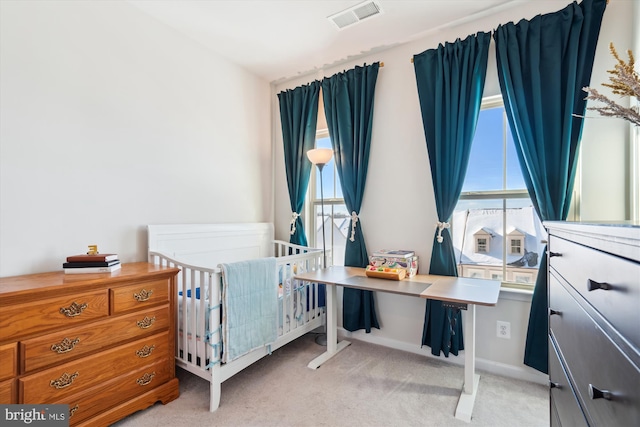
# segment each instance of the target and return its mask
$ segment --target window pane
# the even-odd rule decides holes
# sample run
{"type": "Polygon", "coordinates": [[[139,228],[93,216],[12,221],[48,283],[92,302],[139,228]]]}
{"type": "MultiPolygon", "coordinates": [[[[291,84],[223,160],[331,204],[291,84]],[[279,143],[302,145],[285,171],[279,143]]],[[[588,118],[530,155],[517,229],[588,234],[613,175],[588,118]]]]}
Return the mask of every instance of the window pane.
{"type": "Polygon", "coordinates": [[[478,277],[517,283],[535,284],[543,249],[544,229],[529,199],[494,199],[492,200],[460,200],[456,208],[451,223],[454,249],[458,266],[458,272],[461,277],[478,277]],[[503,278],[503,263],[505,274],[503,278]]]}
{"type": "Polygon", "coordinates": [[[503,107],[495,107],[481,110],[471,150],[469,163],[462,190],[464,192],[526,189],[519,162],[516,153],[512,134],[507,122],[503,107]],[[503,174],[506,167],[506,183],[503,183],[504,179],[503,174]],[[506,160],[504,155],[506,142],[506,160]]]}
{"type": "Polygon", "coordinates": [[[503,189],[503,149],[504,145],[503,128],[503,116],[504,108],[481,109],[471,150],[470,159],[462,190],[463,192],[476,191],[499,190],[503,189]]]}
{"type": "Polygon", "coordinates": [[[454,249],[458,266],[458,274],[462,277],[471,277],[492,278],[494,274],[501,275],[503,267],[503,199],[494,199],[492,200],[461,200],[456,207],[451,222],[454,249]]]}
{"type": "MultiPolygon", "coordinates": [[[[323,187],[322,190],[325,199],[336,198],[343,198],[342,191],[338,175],[337,175],[335,167],[335,159],[333,156],[329,163],[324,166],[322,172],[322,183],[323,187]]],[[[332,149],[331,141],[329,137],[321,138],[316,140],[316,148],[328,148],[332,149]]],[[[316,187],[315,191],[316,195],[316,199],[321,199],[320,179],[316,179],[316,187]]],[[[315,173],[317,173],[319,169],[315,168],[315,173]]]]}
{"type": "MultiPolygon", "coordinates": [[[[349,236],[349,222],[350,218],[343,200],[342,192],[335,165],[335,161],[333,157],[322,169],[322,177],[319,176],[317,167],[312,170],[315,184],[315,188],[310,188],[311,202],[313,206],[312,223],[312,228],[308,233],[310,245],[321,248],[325,247],[327,251],[331,251],[332,258],[326,261],[335,265],[344,265],[344,257],[346,245],[346,240],[349,236]],[[322,215],[321,197],[321,182],[324,199],[324,219],[322,215]],[[323,234],[323,224],[324,226],[324,237],[323,234]]],[[[332,148],[330,137],[316,138],[316,148],[332,148]]]]}
{"type": "Polygon", "coordinates": [[[507,122],[503,106],[481,109],[470,156],[468,169],[462,191],[468,193],[458,202],[451,221],[453,241],[459,275],[465,277],[478,277],[515,283],[535,283],[542,249],[540,242],[546,235],[529,198],[522,198],[511,190],[526,190],[512,135],[507,122]],[[490,196],[481,193],[491,191],[490,196]]]}
{"type": "MultiPolygon", "coordinates": [[[[333,265],[344,265],[344,259],[346,244],[346,240],[350,234],[349,224],[350,222],[350,217],[347,213],[346,205],[341,204],[337,205],[324,205],[324,240],[326,249],[332,251],[332,261],[333,265]]],[[[319,248],[323,248],[323,231],[322,210],[320,205],[317,205],[315,211],[315,228],[316,232],[315,239],[315,246],[319,248]]]]}
{"type": "Polygon", "coordinates": [[[507,252],[506,262],[507,276],[506,280],[510,282],[534,284],[536,279],[541,259],[544,246],[541,242],[545,237],[544,229],[529,199],[515,199],[506,201],[506,233],[514,237],[521,252],[517,253],[507,252]]]}
{"type": "Polygon", "coordinates": [[[517,155],[512,134],[509,126],[507,124],[507,133],[506,150],[507,154],[506,165],[506,189],[510,190],[519,189],[526,189],[526,187],[517,155]]]}

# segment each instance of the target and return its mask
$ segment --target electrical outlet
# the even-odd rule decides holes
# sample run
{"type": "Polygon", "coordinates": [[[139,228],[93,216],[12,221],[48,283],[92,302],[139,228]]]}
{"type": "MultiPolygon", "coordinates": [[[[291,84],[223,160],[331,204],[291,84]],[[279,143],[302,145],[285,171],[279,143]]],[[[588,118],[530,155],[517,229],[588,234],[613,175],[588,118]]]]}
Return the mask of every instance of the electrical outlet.
{"type": "Polygon", "coordinates": [[[501,321],[497,321],[497,337],[506,339],[510,339],[511,335],[510,330],[510,322],[501,321]]]}

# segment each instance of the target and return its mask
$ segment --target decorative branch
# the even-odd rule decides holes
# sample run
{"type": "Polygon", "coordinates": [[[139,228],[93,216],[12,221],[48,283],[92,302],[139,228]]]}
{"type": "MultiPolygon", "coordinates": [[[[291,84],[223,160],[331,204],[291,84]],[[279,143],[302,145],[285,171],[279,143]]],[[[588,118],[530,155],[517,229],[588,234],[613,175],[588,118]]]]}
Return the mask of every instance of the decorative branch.
{"type": "Polygon", "coordinates": [[[604,83],[601,85],[612,89],[612,93],[622,96],[628,96],[636,99],[636,105],[631,107],[625,107],[612,100],[595,89],[588,87],[582,89],[589,94],[585,99],[601,102],[605,106],[590,107],[586,109],[597,111],[601,116],[616,117],[621,118],[628,121],[637,126],[640,126],[640,112],[637,104],[640,99],[640,75],[634,70],[635,62],[632,51],[628,50],[629,61],[626,62],[620,58],[613,44],[614,43],[610,43],[610,50],[617,62],[613,70],[608,70],[610,83],[604,83]]]}

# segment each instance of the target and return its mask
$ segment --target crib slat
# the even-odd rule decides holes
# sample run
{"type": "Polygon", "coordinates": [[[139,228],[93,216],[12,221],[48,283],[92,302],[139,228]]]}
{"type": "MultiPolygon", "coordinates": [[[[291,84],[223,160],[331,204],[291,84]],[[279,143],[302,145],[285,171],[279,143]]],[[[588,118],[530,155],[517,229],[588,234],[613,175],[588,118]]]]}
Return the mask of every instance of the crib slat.
{"type": "Polygon", "coordinates": [[[222,282],[220,273],[211,275],[209,286],[209,305],[216,308],[211,311],[209,317],[209,330],[212,334],[210,338],[210,349],[212,356],[210,362],[212,363],[216,363],[220,361],[222,356],[221,352],[223,351],[222,346],[223,340],[221,320],[222,320],[222,282]]]}

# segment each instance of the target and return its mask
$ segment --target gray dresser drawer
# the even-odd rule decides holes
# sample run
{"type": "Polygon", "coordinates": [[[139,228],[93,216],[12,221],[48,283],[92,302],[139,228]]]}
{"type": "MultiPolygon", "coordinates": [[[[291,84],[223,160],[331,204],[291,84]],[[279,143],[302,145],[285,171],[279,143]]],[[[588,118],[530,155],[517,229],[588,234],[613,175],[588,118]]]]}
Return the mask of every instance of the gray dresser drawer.
{"type": "Polygon", "coordinates": [[[574,393],[566,373],[560,361],[560,357],[552,339],[549,339],[549,377],[551,389],[552,416],[552,425],[563,425],[573,427],[589,427],[585,418],[577,398],[574,393]]]}
{"type": "Polygon", "coordinates": [[[560,255],[549,257],[550,266],[558,273],[616,329],[636,348],[640,348],[640,264],[562,239],[551,235],[549,242],[549,252],[560,255]],[[599,284],[606,289],[598,288],[599,284]]]}
{"type": "MultiPolygon", "coordinates": [[[[575,390],[591,424],[599,426],[612,426],[612,419],[615,426],[640,426],[640,372],[637,368],[603,331],[594,320],[578,303],[576,299],[580,297],[570,285],[552,271],[549,275],[549,309],[560,313],[549,316],[550,333],[557,344],[569,376],[574,382],[575,390]],[[592,398],[589,391],[592,387],[610,392],[610,399],[600,398],[592,398]]],[[[556,401],[556,409],[560,410],[556,401]]]]}

